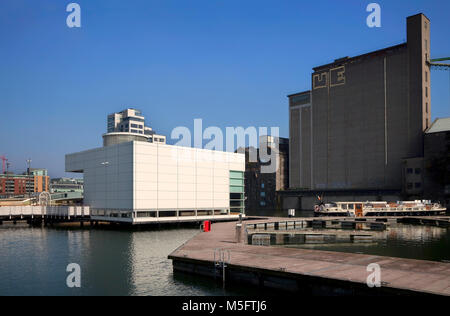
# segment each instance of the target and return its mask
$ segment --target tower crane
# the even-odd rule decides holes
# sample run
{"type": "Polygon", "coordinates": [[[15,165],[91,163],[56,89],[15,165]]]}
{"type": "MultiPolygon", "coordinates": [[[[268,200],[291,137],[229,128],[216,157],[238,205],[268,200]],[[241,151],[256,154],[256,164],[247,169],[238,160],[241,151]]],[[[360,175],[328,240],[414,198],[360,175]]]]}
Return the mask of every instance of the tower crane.
{"type": "Polygon", "coordinates": [[[450,70],[450,63],[440,63],[443,61],[450,61],[450,57],[447,57],[443,58],[432,59],[428,62],[429,66],[433,69],[446,70],[450,70]]]}
{"type": "MultiPolygon", "coordinates": [[[[445,70],[449,71],[449,86],[450,86],[450,63],[448,63],[450,61],[450,57],[443,57],[445,58],[441,58],[431,59],[428,63],[428,64],[433,71],[433,69],[440,70],[445,70]],[[443,62],[447,62],[447,63],[443,63],[443,62]]],[[[449,91],[450,91],[450,87],[449,87],[449,91]]]]}
{"type": "Polygon", "coordinates": [[[4,175],[6,171],[5,167],[6,169],[6,164],[8,161],[8,159],[4,156],[0,156],[0,158],[2,161],[2,171],[4,175]]]}

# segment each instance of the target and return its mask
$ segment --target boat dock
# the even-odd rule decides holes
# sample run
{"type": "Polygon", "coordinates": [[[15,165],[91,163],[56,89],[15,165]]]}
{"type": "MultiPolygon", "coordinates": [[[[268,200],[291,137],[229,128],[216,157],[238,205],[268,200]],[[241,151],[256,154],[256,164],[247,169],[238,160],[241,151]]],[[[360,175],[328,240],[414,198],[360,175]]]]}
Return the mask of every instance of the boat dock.
{"type": "Polygon", "coordinates": [[[339,295],[431,295],[450,296],[450,263],[408,259],[361,254],[281,247],[248,245],[247,240],[247,229],[249,225],[286,222],[286,218],[275,218],[268,220],[244,221],[240,230],[236,228],[236,222],[220,223],[212,224],[212,232],[201,232],[169,255],[173,262],[174,272],[178,272],[201,275],[222,280],[223,275],[226,283],[241,283],[308,294],[339,295]],[[371,273],[367,271],[368,264],[377,263],[381,269],[381,287],[368,287],[367,279],[371,273]],[[222,268],[225,263],[225,274],[222,268]]]}

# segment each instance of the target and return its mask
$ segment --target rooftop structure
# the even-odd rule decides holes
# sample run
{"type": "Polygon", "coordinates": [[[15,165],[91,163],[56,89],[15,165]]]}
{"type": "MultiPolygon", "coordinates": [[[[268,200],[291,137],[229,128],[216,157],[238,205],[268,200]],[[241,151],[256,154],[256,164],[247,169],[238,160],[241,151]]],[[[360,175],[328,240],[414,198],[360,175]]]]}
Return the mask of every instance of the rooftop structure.
{"type": "Polygon", "coordinates": [[[130,141],[137,141],[166,143],[166,136],[156,134],[153,129],[145,125],[145,118],[140,110],[129,108],[128,109],[108,115],[107,122],[107,133],[103,135],[103,140],[104,146],[108,146],[130,141]]]}
{"type": "Polygon", "coordinates": [[[432,124],[426,131],[427,134],[434,133],[436,133],[450,131],[450,117],[446,118],[439,118],[435,120],[432,124]]]}

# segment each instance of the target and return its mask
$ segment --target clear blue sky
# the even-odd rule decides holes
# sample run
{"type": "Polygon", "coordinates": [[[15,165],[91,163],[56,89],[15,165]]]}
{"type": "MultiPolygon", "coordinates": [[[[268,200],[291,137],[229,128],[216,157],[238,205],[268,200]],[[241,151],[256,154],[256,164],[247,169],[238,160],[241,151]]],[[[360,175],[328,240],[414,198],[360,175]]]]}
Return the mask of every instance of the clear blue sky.
{"type": "MultiPolygon", "coordinates": [[[[130,1],[120,0],[79,0],[82,12],[82,28],[73,30],[66,26],[66,5],[73,1],[51,0],[1,0],[0,5],[0,154],[8,155],[14,171],[25,171],[27,158],[32,157],[34,167],[48,168],[51,176],[64,176],[64,154],[101,146],[101,136],[106,130],[106,114],[128,107],[142,108],[150,126],[168,136],[175,126],[193,126],[193,118],[202,118],[204,126],[279,126],[281,135],[288,137],[288,94],[310,89],[311,68],[344,56],[353,56],[406,41],[406,17],[423,11],[431,20],[431,57],[450,57],[450,1],[378,1],[382,8],[382,27],[370,29],[365,24],[368,13],[364,10],[371,1],[357,1],[191,0],[130,1]]],[[[437,117],[450,116],[449,73],[435,70],[432,74],[432,116],[437,117]]]]}

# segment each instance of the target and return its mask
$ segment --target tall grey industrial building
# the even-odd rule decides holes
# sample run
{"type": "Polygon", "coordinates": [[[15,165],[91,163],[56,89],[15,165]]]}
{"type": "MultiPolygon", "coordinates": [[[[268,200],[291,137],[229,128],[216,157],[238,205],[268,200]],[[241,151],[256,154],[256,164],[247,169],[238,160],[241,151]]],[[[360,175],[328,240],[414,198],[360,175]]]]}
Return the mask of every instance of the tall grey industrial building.
{"type": "Polygon", "coordinates": [[[289,96],[290,118],[290,146],[289,169],[290,189],[315,191],[328,190],[402,190],[402,163],[405,158],[423,157],[423,132],[431,125],[430,106],[430,22],[425,15],[419,14],[407,18],[407,42],[359,56],[340,58],[329,64],[315,67],[311,77],[312,90],[289,96]]]}

